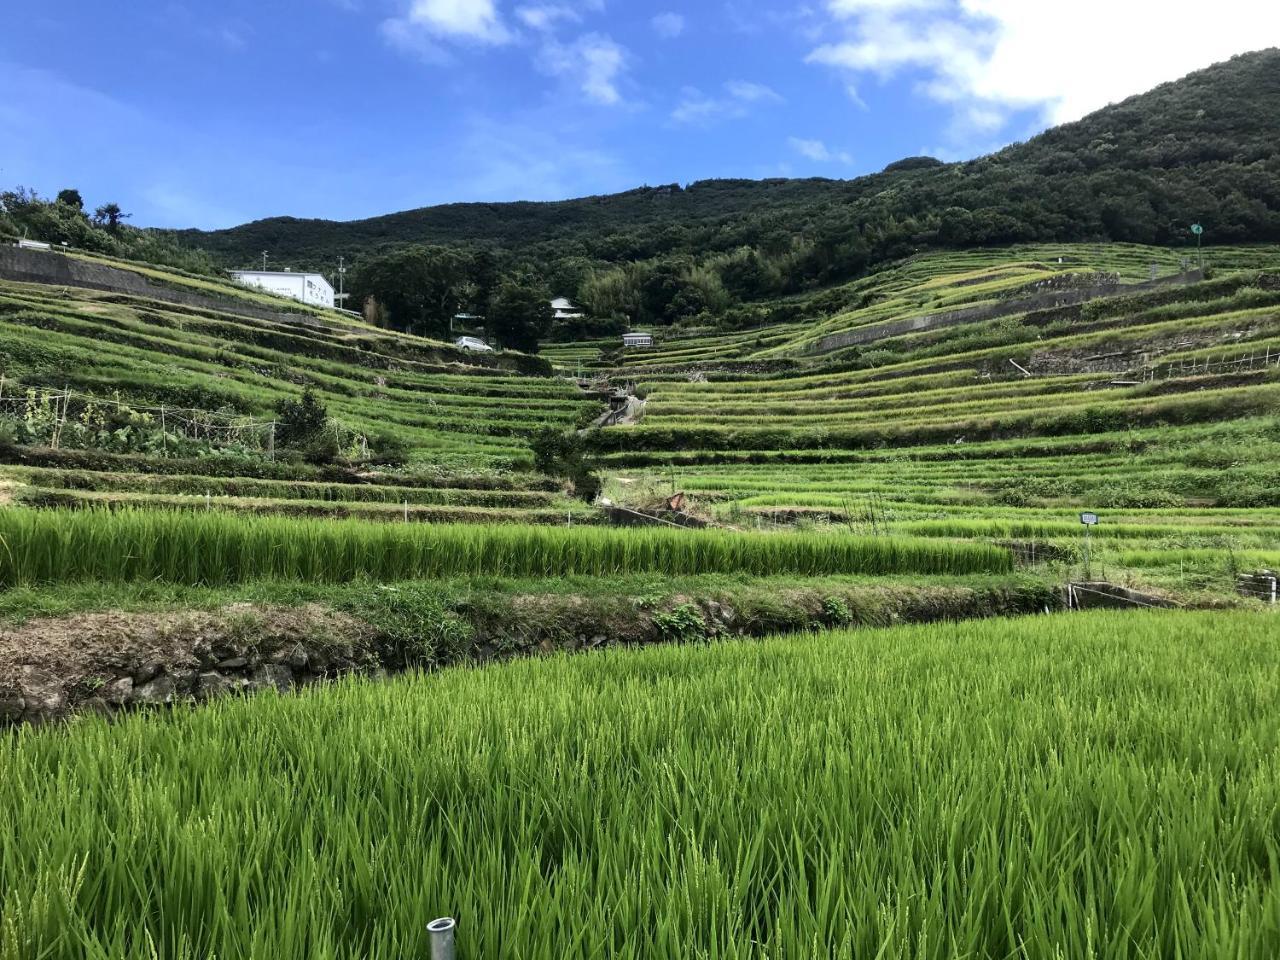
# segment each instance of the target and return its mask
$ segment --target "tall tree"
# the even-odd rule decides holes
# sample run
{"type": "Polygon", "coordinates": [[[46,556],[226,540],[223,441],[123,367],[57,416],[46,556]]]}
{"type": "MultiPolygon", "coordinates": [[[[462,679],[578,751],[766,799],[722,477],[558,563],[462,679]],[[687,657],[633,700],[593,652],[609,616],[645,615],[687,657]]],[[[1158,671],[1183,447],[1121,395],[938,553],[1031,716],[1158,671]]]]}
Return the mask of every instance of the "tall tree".
{"type": "Polygon", "coordinates": [[[118,233],[123,221],[130,218],[131,214],[124,213],[118,203],[110,202],[97,207],[94,214],[94,224],[105,227],[109,233],[114,234],[118,233]]]}
{"type": "Polygon", "coordinates": [[[76,189],[68,188],[60,191],[56,197],[56,202],[72,208],[78,211],[83,211],[84,203],[81,193],[76,189]]]}
{"type": "Polygon", "coordinates": [[[375,298],[387,323],[396,329],[409,330],[422,335],[442,337],[448,334],[450,321],[466,304],[470,289],[467,258],[463,253],[442,247],[415,246],[360,260],[351,275],[351,291],[356,302],[364,303],[371,297],[375,298]]]}
{"type": "Polygon", "coordinates": [[[490,304],[487,321],[488,330],[504,347],[535,353],[540,341],[550,330],[553,318],[549,292],[546,287],[528,275],[509,278],[502,283],[490,304]]]}

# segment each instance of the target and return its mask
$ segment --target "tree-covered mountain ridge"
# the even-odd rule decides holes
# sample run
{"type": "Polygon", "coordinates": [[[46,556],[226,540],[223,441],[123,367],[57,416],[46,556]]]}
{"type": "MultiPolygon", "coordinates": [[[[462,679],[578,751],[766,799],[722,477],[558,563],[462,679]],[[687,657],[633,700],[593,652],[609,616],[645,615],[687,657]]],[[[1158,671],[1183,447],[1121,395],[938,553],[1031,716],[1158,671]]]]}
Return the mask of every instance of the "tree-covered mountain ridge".
{"type": "Polygon", "coordinates": [[[277,217],[218,231],[181,231],[182,238],[233,263],[247,263],[268,247],[276,258],[316,264],[338,255],[409,243],[490,243],[510,250],[528,250],[556,240],[584,256],[612,261],[674,252],[711,238],[732,246],[785,221],[796,231],[835,233],[853,226],[863,232],[887,221],[915,220],[920,235],[942,244],[1095,239],[1167,243],[1180,238],[1191,220],[1201,221],[1221,240],[1280,240],[1280,158],[1274,148],[1280,131],[1280,50],[1270,49],[1239,56],[989,155],[962,163],[894,163],[883,172],[850,180],[710,180],[637,189],[618,194],[552,202],[454,203],[347,222],[277,217]]]}
{"type": "Polygon", "coordinates": [[[880,266],[931,249],[962,249],[1026,243],[1115,242],[1194,247],[1190,227],[1199,222],[1210,244],[1280,241],[1280,50],[1270,49],[1234,58],[982,158],[948,165],[925,157],[906,158],[876,174],[852,180],[717,180],[639,189],[620,194],[549,203],[451,204],[347,223],[274,218],[223,231],[181,233],[181,242],[204,249],[228,266],[249,264],[267,249],[275,263],[332,273],[340,256],[348,257],[350,304],[376,323],[442,337],[458,311],[490,318],[500,337],[523,349],[542,339],[569,341],[616,334],[630,326],[687,326],[739,329],[830,314],[850,306],[840,289],[880,266]],[[523,308],[553,295],[571,296],[586,309],[583,320],[554,323],[523,308]]]}

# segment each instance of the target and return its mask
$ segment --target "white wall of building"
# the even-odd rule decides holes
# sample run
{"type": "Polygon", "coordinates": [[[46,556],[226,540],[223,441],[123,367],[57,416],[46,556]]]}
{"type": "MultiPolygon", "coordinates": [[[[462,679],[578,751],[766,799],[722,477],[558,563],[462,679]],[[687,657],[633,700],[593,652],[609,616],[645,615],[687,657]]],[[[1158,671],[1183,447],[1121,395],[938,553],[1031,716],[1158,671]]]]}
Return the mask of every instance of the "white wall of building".
{"type": "Polygon", "coordinates": [[[317,274],[266,271],[233,271],[232,276],[240,283],[260,289],[270,293],[291,298],[307,304],[330,308],[335,306],[334,290],[325,278],[317,274]]]}

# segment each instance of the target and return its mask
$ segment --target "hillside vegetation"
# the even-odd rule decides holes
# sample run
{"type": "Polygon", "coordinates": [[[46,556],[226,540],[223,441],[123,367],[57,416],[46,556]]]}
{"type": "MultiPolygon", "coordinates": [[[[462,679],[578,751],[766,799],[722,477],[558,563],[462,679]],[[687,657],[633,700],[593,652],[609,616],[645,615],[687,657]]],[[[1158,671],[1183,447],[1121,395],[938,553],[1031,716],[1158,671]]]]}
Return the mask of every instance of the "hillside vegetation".
{"type": "MultiPolygon", "coordinates": [[[[555,203],[453,204],[347,223],[277,218],[217,232],[183,231],[181,240],[205,248],[227,265],[245,266],[266,249],[282,261],[331,271],[339,255],[356,258],[353,292],[385,298],[373,266],[378,253],[413,245],[433,245],[459,251],[470,264],[439,258],[438,277],[464,290],[489,290],[492,272],[532,274],[555,293],[575,296],[595,314],[594,326],[565,326],[561,335],[577,340],[595,330],[614,334],[626,323],[712,322],[729,327],[792,319],[769,301],[858,277],[880,264],[932,247],[959,248],[1029,242],[1113,241],[1188,247],[1192,222],[1203,223],[1212,242],[1280,241],[1280,161],[1273,144],[1280,125],[1280,51],[1268,50],[1238,57],[993,154],[963,163],[907,162],[856,180],[707,181],[555,203]]],[[[404,328],[425,318],[402,315],[394,320],[404,328]]],[[[484,303],[469,303],[474,312],[485,313],[484,303]]]]}

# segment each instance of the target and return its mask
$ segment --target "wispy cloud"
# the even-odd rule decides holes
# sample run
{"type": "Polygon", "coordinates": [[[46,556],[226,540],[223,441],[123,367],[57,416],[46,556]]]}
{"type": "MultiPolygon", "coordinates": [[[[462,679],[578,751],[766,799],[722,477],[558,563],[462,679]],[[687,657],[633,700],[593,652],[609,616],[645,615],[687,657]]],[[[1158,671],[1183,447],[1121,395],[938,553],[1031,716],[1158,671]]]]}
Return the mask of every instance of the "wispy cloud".
{"type": "Polygon", "coordinates": [[[567,44],[551,38],[541,46],[536,62],[541,69],[551,75],[565,78],[577,87],[585,99],[598,104],[610,106],[622,103],[623,99],[619,86],[631,59],[627,50],[604,34],[589,33],[567,44]]]}
{"type": "Polygon", "coordinates": [[[665,39],[673,39],[682,35],[686,27],[686,20],[683,15],[673,12],[665,12],[652,17],[651,26],[658,35],[665,39]]]}
{"type": "Polygon", "coordinates": [[[554,29],[560,22],[580,22],[582,16],[577,9],[566,4],[539,4],[516,7],[516,17],[527,27],[537,31],[546,31],[554,29]]]}
{"type": "Polygon", "coordinates": [[[817,139],[807,139],[792,137],[788,141],[789,145],[795,152],[809,160],[820,163],[836,163],[844,165],[850,165],[854,162],[851,154],[845,151],[831,150],[824,141],[817,139]]]}
{"type": "Polygon", "coordinates": [[[248,47],[248,28],[241,24],[225,24],[216,30],[216,38],[228,49],[238,53],[248,47]]]}
{"type": "Polygon", "coordinates": [[[552,200],[615,191],[632,185],[641,178],[615,153],[591,143],[594,138],[590,125],[567,119],[564,105],[556,105],[547,113],[513,122],[502,122],[492,119],[472,118],[462,140],[464,154],[470,158],[468,173],[440,200],[459,195],[482,201],[531,200],[552,200]]]}
{"type": "Polygon", "coordinates": [[[724,83],[721,95],[709,95],[694,87],[686,87],[682,92],[681,98],[671,114],[671,119],[680,124],[704,124],[719,120],[740,118],[748,115],[755,104],[781,104],[786,100],[773,89],[765,85],[747,81],[735,80],[724,83]]]}

